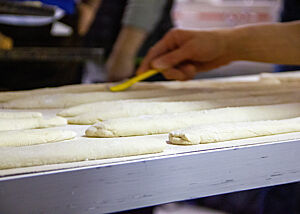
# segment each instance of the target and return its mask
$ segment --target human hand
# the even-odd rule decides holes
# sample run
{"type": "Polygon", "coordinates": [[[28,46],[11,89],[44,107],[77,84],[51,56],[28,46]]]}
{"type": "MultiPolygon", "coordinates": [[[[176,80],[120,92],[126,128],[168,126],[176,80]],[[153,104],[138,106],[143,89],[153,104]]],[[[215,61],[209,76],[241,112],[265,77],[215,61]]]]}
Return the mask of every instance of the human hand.
{"type": "Polygon", "coordinates": [[[78,5],[79,20],[78,18],[78,33],[80,36],[84,36],[89,30],[95,18],[97,11],[98,8],[96,8],[92,7],[92,5],[82,2],[78,5]]]}
{"type": "Polygon", "coordinates": [[[198,31],[174,29],[170,31],[155,45],[150,49],[143,61],[137,72],[139,74],[144,72],[151,68],[162,69],[163,74],[167,79],[184,80],[192,79],[196,74],[197,72],[206,71],[216,68],[229,63],[232,60],[229,53],[226,41],[227,35],[226,30],[198,31]]]}
{"type": "Polygon", "coordinates": [[[108,81],[112,82],[116,81],[120,81],[128,78],[132,76],[134,72],[135,63],[134,60],[134,56],[124,53],[125,54],[112,54],[109,58],[106,64],[106,70],[108,73],[108,81]]]}

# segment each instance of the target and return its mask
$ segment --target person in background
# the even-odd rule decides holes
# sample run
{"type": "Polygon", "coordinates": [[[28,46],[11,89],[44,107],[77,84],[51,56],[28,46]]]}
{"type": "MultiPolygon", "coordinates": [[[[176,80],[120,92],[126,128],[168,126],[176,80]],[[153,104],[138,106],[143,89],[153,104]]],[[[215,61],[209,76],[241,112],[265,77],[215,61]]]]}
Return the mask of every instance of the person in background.
{"type": "MultiPolygon", "coordinates": [[[[283,3],[282,10],[280,16],[280,21],[283,22],[288,22],[293,21],[300,20],[300,1],[296,0],[284,0],[283,3]]],[[[300,66],[294,65],[276,65],[274,71],[277,72],[291,71],[296,70],[300,70],[300,66]]]]}
{"type": "Polygon", "coordinates": [[[79,16],[78,23],[78,34],[81,36],[85,36],[88,32],[95,19],[97,12],[102,2],[102,0],[84,0],[79,3],[77,7],[78,9],[79,16]]]}
{"type": "Polygon", "coordinates": [[[172,24],[171,25],[170,10],[172,5],[172,1],[150,0],[128,0],[123,17],[121,29],[106,64],[106,69],[108,73],[108,81],[118,81],[132,76],[134,73],[137,55],[143,56],[148,48],[154,44],[159,39],[171,28],[172,24]]]}
{"type": "Polygon", "coordinates": [[[81,36],[84,36],[88,31],[93,21],[102,0],[84,0],[80,1],[74,0],[25,0],[14,0],[12,1],[20,2],[24,2],[28,1],[33,2],[40,2],[44,4],[49,5],[56,6],[64,10],[66,16],[74,15],[74,14],[78,13],[77,29],[77,33],[81,36]]]}

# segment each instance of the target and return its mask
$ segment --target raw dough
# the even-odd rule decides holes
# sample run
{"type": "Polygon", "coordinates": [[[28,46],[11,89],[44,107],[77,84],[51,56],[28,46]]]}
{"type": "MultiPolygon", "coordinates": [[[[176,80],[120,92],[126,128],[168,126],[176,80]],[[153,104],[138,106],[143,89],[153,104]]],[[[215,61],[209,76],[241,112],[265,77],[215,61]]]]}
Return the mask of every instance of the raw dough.
{"type": "Polygon", "coordinates": [[[179,113],[173,113],[158,115],[148,115],[136,117],[122,118],[107,120],[96,124],[88,128],[86,131],[86,136],[105,137],[128,136],[158,134],[167,133],[175,130],[189,127],[189,126],[227,122],[257,121],[260,120],[274,120],[291,118],[300,116],[300,103],[293,103],[291,104],[268,105],[262,106],[240,107],[232,107],[209,110],[179,113]]]}
{"type": "MultiPolygon", "coordinates": [[[[59,116],[70,117],[75,116],[89,112],[98,111],[106,111],[111,109],[112,107],[117,106],[130,105],[127,103],[148,102],[157,102],[192,101],[199,101],[219,99],[239,98],[244,97],[246,98],[250,96],[257,96],[270,95],[278,96],[282,95],[283,96],[287,95],[288,97],[293,96],[298,96],[296,94],[299,90],[295,89],[291,89],[290,91],[273,91],[265,90],[267,91],[241,92],[206,92],[187,94],[174,96],[154,98],[149,99],[129,100],[122,100],[106,101],[98,102],[83,104],[66,109],[65,109],[58,113],[59,116]]],[[[232,102],[237,103],[234,101],[227,101],[232,102]]]]}
{"type": "Polygon", "coordinates": [[[5,108],[19,109],[42,108],[62,108],[69,107],[85,103],[89,103],[99,101],[116,100],[137,99],[168,96],[194,93],[200,91],[187,89],[185,90],[167,90],[161,89],[163,90],[145,90],[137,91],[115,92],[92,92],[88,93],[66,94],[44,95],[27,97],[13,100],[4,103],[0,103],[0,107],[5,108]]]}
{"type": "Polygon", "coordinates": [[[264,121],[244,122],[224,123],[209,125],[203,125],[191,127],[171,132],[169,135],[169,141],[174,144],[186,145],[190,145],[206,143],[211,143],[231,140],[247,138],[263,136],[279,134],[294,132],[300,132],[300,118],[295,118],[291,119],[282,120],[264,121]]]}
{"type": "Polygon", "coordinates": [[[67,120],[61,117],[55,117],[50,119],[36,118],[28,118],[8,119],[0,119],[0,131],[4,131],[17,130],[25,129],[44,128],[58,126],[63,126],[67,124],[67,120]]]}
{"type": "MultiPolygon", "coordinates": [[[[64,93],[83,93],[99,91],[109,91],[109,87],[113,85],[112,83],[98,83],[96,84],[84,84],[68,85],[59,87],[43,88],[31,90],[18,91],[0,92],[0,102],[5,102],[11,100],[30,96],[35,95],[42,95],[64,93]]],[[[146,90],[151,89],[166,88],[165,86],[157,84],[147,83],[138,83],[133,86],[132,86],[130,90],[146,90]]],[[[116,84],[118,83],[113,83],[116,84]]]]}
{"type": "Polygon", "coordinates": [[[8,119],[21,118],[41,118],[42,116],[43,115],[39,112],[6,112],[0,111],[0,118],[2,119],[6,119],[4,118],[8,119]]]}
{"type": "Polygon", "coordinates": [[[300,72],[285,72],[283,73],[261,73],[259,76],[259,81],[264,83],[277,82],[282,83],[280,84],[295,83],[300,82],[300,72]]]}
{"type": "Polygon", "coordinates": [[[210,90],[214,90],[214,91],[218,90],[235,91],[235,90],[240,91],[249,91],[247,90],[256,91],[263,90],[270,89],[268,90],[277,89],[281,89],[294,87],[295,88],[299,88],[300,86],[296,81],[262,81],[258,79],[260,81],[254,80],[256,81],[247,81],[239,80],[235,79],[235,80],[225,77],[226,78],[216,79],[212,79],[188,81],[188,82],[184,81],[180,82],[172,81],[166,87],[176,89],[181,88],[194,88],[210,90]]]}
{"type": "MultiPolygon", "coordinates": [[[[270,90],[278,88],[289,87],[300,87],[299,84],[294,84],[298,82],[299,72],[294,72],[286,73],[284,74],[263,74],[259,81],[238,81],[234,79],[232,80],[228,78],[207,79],[184,81],[185,82],[175,81],[166,81],[146,83],[144,82],[138,83],[133,85],[129,90],[138,90],[161,89],[182,89],[195,88],[207,90],[239,90],[243,91],[254,90],[262,90],[266,88],[270,90]],[[268,78],[272,78],[272,81],[267,80],[268,78]],[[273,80],[276,78],[276,81],[273,80]]],[[[6,102],[10,100],[36,95],[62,94],[65,93],[83,93],[99,91],[108,91],[108,88],[114,84],[110,83],[100,83],[96,84],[82,84],[62,86],[61,87],[45,88],[30,90],[11,92],[0,92],[0,102],[6,102]]]]}
{"type": "Polygon", "coordinates": [[[1,148],[0,153],[0,169],[4,169],[42,165],[63,163],[110,158],[156,153],[162,152],[166,146],[167,135],[163,135],[161,136],[146,136],[138,137],[101,139],[97,138],[82,138],[65,142],[38,145],[22,147],[17,147],[1,148]]]}
{"type": "Polygon", "coordinates": [[[4,102],[15,99],[22,98],[35,95],[58,94],[56,93],[81,93],[95,91],[99,91],[106,90],[107,86],[103,84],[79,84],[77,85],[70,85],[58,87],[48,88],[43,88],[31,90],[18,91],[0,92],[0,102],[4,102]]]}
{"type": "Polygon", "coordinates": [[[76,133],[72,131],[66,130],[44,129],[37,129],[35,130],[28,130],[8,131],[4,131],[0,132],[0,147],[7,146],[11,147],[12,146],[27,146],[31,145],[49,143],[61,141],[71,139],[75,137],[76,133]]]}
{"type": "Polygon", "coordinates": [[[209,109],[229,107],[250,106],[265,105],[296,102],[300,102],[300,93],[296,93],[292,94],[282,94],[279,96],[266,96],[226,99],[213,100],[193,102],[138,102],[116,103],[108,108],[101,110],[101,106],[97,111],[91,111],[68,119],[68,124],[81,124],[90,125],[103,120],[126,117],[131,117],[143,115],[149,115],[169,113],[175,113],[209,109]]]}

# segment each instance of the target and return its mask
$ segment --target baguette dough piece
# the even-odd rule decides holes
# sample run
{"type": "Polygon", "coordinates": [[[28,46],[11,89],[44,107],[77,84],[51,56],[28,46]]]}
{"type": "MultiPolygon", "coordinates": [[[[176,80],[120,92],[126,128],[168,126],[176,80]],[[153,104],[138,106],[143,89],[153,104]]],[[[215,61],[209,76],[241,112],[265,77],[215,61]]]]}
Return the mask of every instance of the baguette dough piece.
{"type": "Polygon", "coordinates": [[[93,84],[89,85],[83,84],[80,84],[76,85],[70,85],[58,87],[48,88],[43,88],[31,90],[18,91],[0,92],[0,102],[6,102],[10,100],[22,98],[26,97],[30,97],[34,95],[46,95],[62,93],[84,93],[94,91],[99,91],[106,90],[104,89],[108,86],[100,84],[93,84]]]}
{"type": "Polygon", "coordinates": [[[50,143],[55,142],[72,139],[76,136],[76,133],[72,131],[67,130],[37,129],[35,130],[28,130],[8,131],[4,131],[0,132],[0,147],[4,147],[4,146],[8,147],[15,146],[26,146],[38,144],[50,143]]]}
{"type": "MultiPolygon", "coordinates": [[[[68,85],[59,87],[55,87],[43,88],[31,90],[18,91],[0,92],[0,102],[5,102],[11,100],[34,95],[46,95],[62,93],[83,93],[99,91],[109,91],[109,87],[113,85],[112,83],[98,83],[96,84],[82,84],[68,85]]],[[[161,86],[160,84],[144,83],[138,83],[134,85],[129,89],[134,90],[145,90],[163,88],[161,89],[166,88],[163,83],[161,86]]]]}
{"type": "Polygon", "coordinates": [[[94,112],[93,111],[82,114],[68,119],[68,124],[80,124],[91,125],[97,122],[109,119],[119,118],[126,117],[131,117],[143,115],[149,115],[169,113],[175,113],[209,109],[229,107],[250,106],[265,105],[287,103],[296,102],[300,102],[300,96],[299,92],[294,94],[283,94],[279,96],[267,96],[251,97],[231,99],[225,99],[191,102],[135,102],[119,103],[109,107],[108,109],[98,110],[94,112]]]}
{"type": "Polygon", "coordinates": [[[261,73],[259,76],[259,80],[260,82],[269,83],[274,82],[272,83],[278,82],[282,84],[293,83],[298,82],[299,84],[300,80],[300,72],[285,72],[283,73],[261,73]]]}
{"type": "Polygon", "coordinates": [[[216,109],[179,113],[173,113],[158,115],[147,115],[136,117],[122,118],[107,120],[96,124],[90,127],[86,131],[86,135],[96,137],[105,137],[128,136],[142,135],[157,134],[161,134],[195,125],[210,124],[230,122],[255,121],[264,120],[275,120],[291,118],[300,116],[300,103],[294,103],[290,104],[268,105],[262,106],[240,107],[232,107],[216,109]]]}
{"type": "MultiPolygon", "coordinates": [[[[289,75],[286,78],[280,74],[266,74],[268,75],[276,76],[276,79],[281,78],[280,80],[273,81],[267,81],[262,79],[266,75],[262,73],[262,77],[259,81],[236,81],[228,80],[228,78],[218,78],[217,80],[211,79],[193,80],[181,82],[179,81],[168,81],[154,82],[148,83],[142,82],[134,84],[129,90],[137,90],[164,89],[184,89],[192,88],[216,90],[237,90],[246,91],[250,89],[253,90],[261,90],[266,88],[270,90],[278,88],[289,87],[300,87],[299,84],[295,84],[294,77],[299,80],[299,72],[294,72],[283,75],[289,75]]],[[[21,91],[10,92],[0,92],[0,102],[6,102],[10,100],[22,98],[27,97],[34,95],[48,95],[52,94],[73,93],[83,93],[99,91],[109,91],[108,88],[114,84],[110,83],[98,83],[96,84],[84,84],[70,85],[58,87],[48,88],[42,88],[38,89],[21,91]]]]}
{"type": "Polygon", "coordinates": [[[167,135],[161,136],[144,136],[140,137],[118,138],[103,139],[95,138],[82,138],[65,142],[38,145],[22,147],[11,147],[1,148],[0,153],[0,169],[4,169],[13,168],[34,166],[63,163],[91,160],[122,157],[138,155],[156,153],[162,152],[166,146],[167,135]]]}
{"type": "Polygon", "coordinates": [[[0,111],[0,118],[2,119],[6,119],[23,118],[41,118],[42,116],[43,115],[39,112],[6,112],[0,111]]]}
{"type": "Polygon", "coordinates": [[[205,143],[212,143],[232,140],[248,138],[286,133],[295,132],[300,132],[300,118],[293,118],[293,119],[266,121],[243,122],[225,123],[210,125],[204,125],[191,127],[171,132],[169,135],[169,140],[172,144],[187,145],[193,145],[205,143]]]}
{"type": "MultiPolygon", "coordinates": [[[[112,107],[117,106],[129,105],[129,103],[146,102],[164,102],[187,101],[201,101],[218,99],[222,99],[239,98],[251,96],[280,96],[280,95],[284,96],[288,96],[287,98],[293,96],[297,96],[298,89],[292,89],[287,91],[283,90],[283,91],[273,91],[268,90],[264,91],[236,92],[205,92],[188,94],[172,96],[147,99],[131,100],[124,100],[106,101],[98,102],[83,104],[69,108],[63,110],[56,115],[67,117],[71,117],[75,116],[89,112],[100,111],[109,111],[112,107]]],[[[231,101],[227,102],[232,102],[236,103],[237,102],[231,101]]]]}
{"type": "Polygon", "coordinates": [[[0,107],[4,108],[19,109],[44,108],[64,108],[86,103],[96,102],[99,101],[115,100],[138,99],[147,98],[168,96],[193,93],[200,92],[197,90],[193,90],[185,89],[187,90],[149,90],[137,91],[115,92],[97,92],[70,94],[65,94],[45,95],[35,96],[22,98],[9,101],[4,103],[0,103],[0,107]]]}
{"type": "Polygon", "coordinates": [[[8,119],[0,119],[0,131],[20,130],[25,129],[45,128],[57,126],[62,126],[67,125],[67,120],[61,117],[55,117],[53,118],[48,119],[38,118],[28,118],[8,119]]]}

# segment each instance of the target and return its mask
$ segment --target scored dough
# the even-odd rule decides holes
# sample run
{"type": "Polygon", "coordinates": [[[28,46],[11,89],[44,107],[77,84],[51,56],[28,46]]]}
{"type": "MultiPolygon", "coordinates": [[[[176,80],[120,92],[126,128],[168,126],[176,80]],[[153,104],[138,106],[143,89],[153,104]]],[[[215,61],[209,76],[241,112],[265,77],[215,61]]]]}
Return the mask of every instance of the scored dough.
{"type": "Polygon", "coordinates": [[[169,140],[172,144],[187,145],[192,145],[206,143],[210,143],[226,141],[247,138],[279,134],[294,132],[300,132],[300,118],[295,118],[291,119],[282,120],[264,121],[244,122],[226,123],[208,125],[204,125],[191,127],[171,132],[169,135],[169,140]]]}
{"type": "Polygon", "coordinates": [[[171,96],[174,95],[187,94],[199,92],[199,90],[186,89],[178,90],[166,90],[162,89],[160,90],[145,90],[137,91],[115,92],[97,92],[70,94],[41,95],[22,98],[9,101],[4,103],[0,103],[0,107],[5,108],[19,109],[40,108],[62,108],[69,107],[85,103],[97,102],[98,101],[116,100],[137,99],[157,97],[171,96]]]}
{"type": "Polygon", "coordinates": [[[49,143],[61,141],[71,139],[75,137],[76,133],[72,131],[66,130],[37,129],[35,130],[29,130],[7,131],[1,131],[0,134],[0,147],[23,146],[27,146],[31,145],[49,143]]]}
{"type": "Polygon", "coordinates": [[[8,119],[1,119],[0,117],[0,131],[5,131],[16,130],[27,129],[44,128],[58,126],[62,126],[67,125],[67,120],[61,117],[55,117],[53,118],[48,119],[38,118],[28,118],[8,119]]]}
{"type": "Polygon", "coordinates": [[[272,91],[268,90],[249,92],[205,92],[188,94],[172,96],[146,99],[132,100],[122,100],[106,101],[83,104],[69,108],[65,109],[58,113],[59,116],[70,117],[79,115],[87,112],[98,111],[106,111],[111,109],[111,107],[116,106],[128,105],[131,101],[132,103],[141,102],[164,102],[187,101],[199,101],[219,99],[240,98],[240,97],[272,95],[276,96],[285,95],[289,97],[294,95],[299,91],[296,89],[289,89],[291,90],[276,91],[272,90],[272,91]]]}
{"type": "Polygon", "coordinates": [[[139,137],[117,138],[104,139],[94,138],[81,138],[74,140],[63,142],[22,147],[9,147],[1,148],[0,153],[0,169],[5,169],[23,167],[53,164],[73,162],[110,158],[114,158],[121,157],[138,155],[156,153],[162,152],[166,146],[167,135],[162,135],[158,136],[145,136],[139,137]]]}
{"type": "Polygon", "coordinates": [[[294,103],[290,104],[267,105],[263,106],[239,107],[232,107],[208,110],[179,113],[173,113],[157,115],[147,115],[136,117],[121,118],[108,120],[98,123],[88,128],[86,131],[86,136],[103,137],[130,136],[156,134],[161,134],[195,125],[220,123],[223,122],[238,122],[247,121],[270,120],[286,119],[300,116],[300,103],[294,103]]]}
{"type": "Polygon", "coordinates": [[[0,111],[0,117],[1,119],[5,119],[6,117],[6,119],[21,118],[41,118],[42,116],[43,115],[39,112],[6,112],[0,111]]]}
{"type": "Polygon", "coordinates": [[[300,93],[295,93],[293,94],[283,94],[279,96],[267,96],[251,97],[231,99],[224,99],[193,102],[135,102],[119,103],[112,106],[107,109],[100,110],[88,112],[74,117],[68,118],[68,124],[83,124],[90,125],[103,120],[126,117],[131,117],[143,115],[149,115],[169,113],[175,113],[192,111],[225,107],[253,106],[260,105],[279,104],[283,103],[300,102],[300,93]]]}

